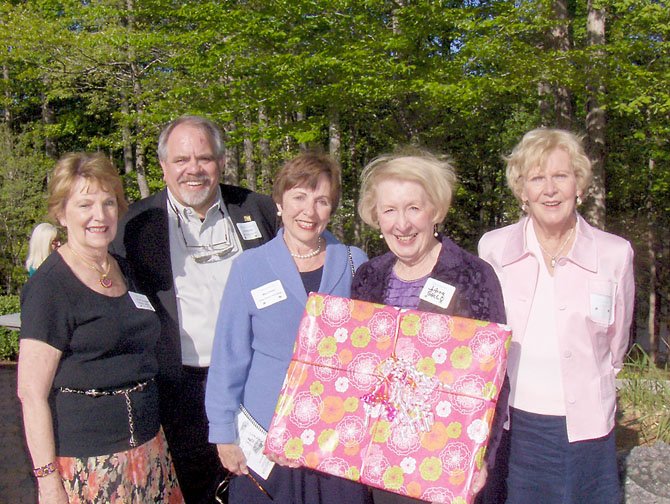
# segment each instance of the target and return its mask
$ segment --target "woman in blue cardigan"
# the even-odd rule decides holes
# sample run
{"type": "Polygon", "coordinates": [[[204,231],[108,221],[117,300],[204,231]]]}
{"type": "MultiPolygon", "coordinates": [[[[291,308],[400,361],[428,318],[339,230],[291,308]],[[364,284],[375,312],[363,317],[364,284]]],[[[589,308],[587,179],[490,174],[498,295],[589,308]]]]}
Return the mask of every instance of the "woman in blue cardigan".
{"type": "Polygon", "coordinates": [[[361,249],[342,245],[326,228],[340,198],[340,167],[330,157],[308,152],[288,161],[278,174],[273,186],[273,195],[283,226],[276,238],[264,245],[244,252],[233,264],[221,304],[206,392],[206,404],[210,427],[209,440],[216,444],[221,462],[232,474],[253,476],[232,478],[229,489],[229,503],[258,503],[281,502],[298,504],[367,503],[370,499],[368,487],[344,479],[318,473],[308,469],[275,464],[267,480],[250,473],[244,454],[237,442],[236,413],[242,405],[258,424],[267,430],[287,371],[308,293],[312,291],[348,297],[354,272],[367,258],[361,249]]]}

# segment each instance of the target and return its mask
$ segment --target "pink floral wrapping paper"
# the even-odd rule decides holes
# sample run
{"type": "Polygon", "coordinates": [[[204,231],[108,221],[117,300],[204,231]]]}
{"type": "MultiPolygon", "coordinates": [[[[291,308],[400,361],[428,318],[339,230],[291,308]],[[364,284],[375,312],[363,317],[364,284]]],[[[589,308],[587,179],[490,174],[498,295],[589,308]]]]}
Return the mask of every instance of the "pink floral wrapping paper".
{"type": "Polygon", "coordinates": [[[442,503],[460,504],[471,503],[470,486],[481,468],[498,395],[503,382],[511,331],[506,325],[416,311],[312,293],[307,302],[292,358],[266,441],[265,452],[280,454],[310,468],[423,500],[442,503]]]}

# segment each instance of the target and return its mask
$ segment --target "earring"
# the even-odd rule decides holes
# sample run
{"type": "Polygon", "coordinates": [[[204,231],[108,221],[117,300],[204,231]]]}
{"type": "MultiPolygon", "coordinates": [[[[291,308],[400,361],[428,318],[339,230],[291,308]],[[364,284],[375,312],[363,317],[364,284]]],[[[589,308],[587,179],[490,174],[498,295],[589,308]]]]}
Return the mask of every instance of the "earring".
{"type": "Polygon", "coordinates": [[[381,239],[385,238],[384,237],[384,236],[381,232],[379,235],[380,240],[381,239]]]}
{"type": "Polygon", "coordinates": [[[522,201],[522,203],[521,208],[524,213],[526,213],[528,212],[528,208],[527,203],[526,201],[522,201]]]}
{"type": "Polygon", "coordinates": [[[438,228],[437,224],[434,224],[434,231],[433,236],[437,238],[439,234],[438,232],[438,228]]]}
{"type": "Polygon", "coordinates": [[[279,209],[276,213],[277,216],[280,217],[282,216],[282,211],[280,210],[279,209]]]}
{"type": "Polygon", "coordinates": [[[576,202],[577,206],[581,206],[583,202],[581,197],[582,196],[578,194],[576,200],[576,202]]]}

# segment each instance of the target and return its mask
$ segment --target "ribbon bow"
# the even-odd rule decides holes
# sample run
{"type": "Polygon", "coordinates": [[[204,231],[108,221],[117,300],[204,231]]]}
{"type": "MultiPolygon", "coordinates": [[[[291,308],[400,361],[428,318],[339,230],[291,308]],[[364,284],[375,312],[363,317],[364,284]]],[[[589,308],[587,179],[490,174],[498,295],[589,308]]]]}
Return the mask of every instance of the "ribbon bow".
{"type": "Polygon", "coordinates": [[[426,432],[430,430],[434,422],[434,416],[429,404],[429,397],[439,385],[439,381],[417,370],[410,362],[394,357],[390,357],[382,362],[379,367],[381,376],[373,390],[362,397],[366,414],[366,425],[370,417],[382,416],[392,424],[409,428],[415,432],[426,432]]]}

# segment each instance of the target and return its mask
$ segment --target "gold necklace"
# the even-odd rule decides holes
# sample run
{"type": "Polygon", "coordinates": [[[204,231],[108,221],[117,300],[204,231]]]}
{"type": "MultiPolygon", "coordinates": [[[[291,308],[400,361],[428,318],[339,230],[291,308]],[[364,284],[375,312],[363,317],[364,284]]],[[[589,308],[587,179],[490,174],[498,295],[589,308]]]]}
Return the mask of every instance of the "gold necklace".
{"type": "Polygon", "coordinates": [[[320,253],[322,246],[322,239],[320,235],[318,238],[318,244],[317,248],[310,252],[306,254],[295,254],[289,251],[291,256],[298,259],[306,259],[314,257],[320,253]]]}
{"type": "Polygon", "coordinates": [[[559,255],[568,242],[571,238],[574,232],[576,226],[573,227],[567,237],[561,245],[554,255],[548,252],[542,245],[538,236],[538,244],[543,252],[550,257],[551,268],[555,267],[556,260],[559,255]]]}
{"type": "Polygon", "coordinates": [[[102,287],[107,289],[112,287],[113,283],[111,279],[108,277],[111,267],[111,262],[108,258],[106,271],[99,269],[96,265],[89,262],[76,252],[72,247],[68,247],[70,251],[86,265],[90,269],[97,272],[100,275],[99,282],[102,287]]]}

